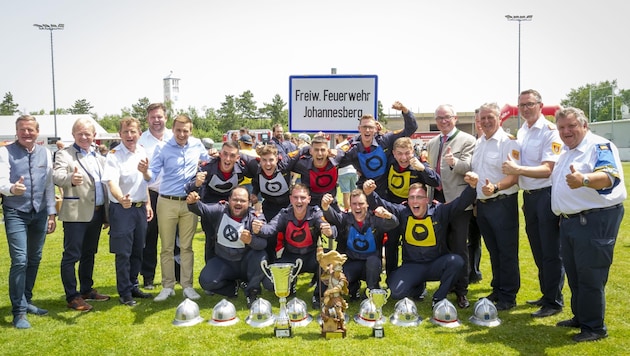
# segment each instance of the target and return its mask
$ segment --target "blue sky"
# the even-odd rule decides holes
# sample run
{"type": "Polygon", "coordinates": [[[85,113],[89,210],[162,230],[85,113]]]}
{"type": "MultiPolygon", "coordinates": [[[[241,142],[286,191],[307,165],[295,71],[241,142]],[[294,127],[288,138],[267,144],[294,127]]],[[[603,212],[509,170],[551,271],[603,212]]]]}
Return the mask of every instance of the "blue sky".
{"type": "Polygon", "coordinates": [[[298,0],[187,1],[141,0],[129,1],[43,0],[5,1],[0,7],[0,45],[3,49],[0,59],[0,95],[10,91],[22,111],[52,110],[52,89],[49,32],[36,29],[34,23],[64,23],[66,30],[54,32],[55,71],[57,107],[69,108],[77,99],[87,99],[99,115],[115,114],[146,96],[152,101],[162,101],[162,79],[170,73],[180,78],[181,106],[218,107],[227,95],[238,95],[249,89],[260,107],[279,93],[288,102],[289,75],[329,74],[334,66],[339,74],[376,74],[379,79],[379,98],[387,108],[398,99],[414,111],[431,112],[441,103],[451,103],[460,111],[471,111],[484,102],[515,103],[517,97],[518,23],[506,21],[505,15],[533,15],[533,21],[523,23],[521,30],[521,89],[536,88],[542,93],[545,104],[558,104],[571,89],[590,83],[617,79],[620,89],[630,88],[629,50],[626,41],[630,2],[606,0],[595,2],[489,0],[485,1],[339,0],[302,1],[298,0]]]}

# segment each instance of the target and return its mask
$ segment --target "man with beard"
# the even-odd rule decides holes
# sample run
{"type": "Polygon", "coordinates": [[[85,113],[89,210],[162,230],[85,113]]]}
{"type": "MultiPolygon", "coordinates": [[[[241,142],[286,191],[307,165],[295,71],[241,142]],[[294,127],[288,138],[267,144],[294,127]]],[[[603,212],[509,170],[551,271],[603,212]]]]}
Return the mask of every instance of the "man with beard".
{"type": "Polygon", "coordinates": [[[350,195],[350,212],[340,213],[329,207],[334,199],[332,195],[328,194],[324,195],[321,206],[324,213],[324,218],[331,224],[348,232],[346,236],[337,236],[337,250],[346,254],[349,258],[343,265],[343,270],[349,285],[350,300],[360,300],[360,281],[365,279],[368,289],[378,289],[382,267],[382,249],[384,232],[395,229],[398,225],[397,217],[382,207],[378,207],[373,211],[368,211],[367,198],[361,189],[354,189],[350,195]]]}
{"type": "MultiPolygon", "coordinates": [[[[249,156],[241,156],[239,152],[239,145],[232,142],[225,142],[218,154],[218,157],[211,157],[209,161],[201,163],[199,170],[194,179],[186,184],[186,193],[194,191],[200,195],[202,203],[215,203],[227,200],[231,191],[243,181],[246,174],[252,176],[246,171],[245,162],[256,159],[249,156]]],[[[206,220],[202,223],[202,227],[206,236],[205,252],[204,257],[207,262],[212,257],[214,249],[213,244],[216,239],[213,235],[215,231],[212,220],[206,220]]]]}
{"type": "MultiPolygon", "coordinates": [[[[259,235],[268,238],[275,236],[283,236],[282,240],[277,243],[283,247],[282,255],[277,262],[282,263],[294,263],[299,257],[303,262],[301,273],[307,272],[316,273],[320,270],[316,255],[317,244],[322,234],[329,238],[336,238],[337,234],[336,228],[332,227],[323,217],[323,213],[319,207],[310,205],[312,199],[308,188],[305,184],[299,183],[292,187],[290,194],[290,206],[281,210],[273,219],[262,227],[259,235]]],[[[317,285],[312,298],[313,309],[319,309],[320,304],[319,291],[319,285],[317,285]]],[[[294,285],[291,290],[296,291],[294,285]]]]}
{"type": "Polygon", "coordinates": [[[415,183],[410,186],[407,204],[394,204],[382,199],[378,194],[373,191],[377,188],[373,180],[369,180],[364,183],[363,189],[368,198],[370,209],[382,206],[395,215],[401,223],[399,228],[403,235],[402,240],[402,265],[387,279],[393,300],[411,296],[428,281],[440,281],[440,286],[433,296],[433,304],[447,297],[448,292],[463,271],[465,265],[462,257],[456,254],[448,252],[446,248],[446,239],[449,222],[458,218],[475,199],[475,188],[479,177],[473,171],[465,174],[465,181],[468,185],[459,197],[448,204],[432,203],[428,200],[426,189],[420,184],[415,183]]]}
{"type": "Polygon", "coordinates": [[[495,103],[482,104],[479,111],[480,123],[484,135],[478,139],[472,161],[473,171],[478,174],[480,178],[477,188],[477,220],[490,256],[492,275],[491,287],[493,292],[486,298],[496,303],[497,310],[507,310],[513,308],[516,304],[516,295],[520,288],[519,251],[518,186],[516,186],[519,176],[502,174],[501,165],[507,156],[519,163],[520,151],[518,143],[515,138],[507,134],[500,126],[500,107],[495,103]]]}
{"type": "Polygon", "coordinates": [[[205,266],[200,273],[199,282],[202,288],[206,291],[230,297],[237,296],[239,281],[246,283],[245,292],[248,309],[261,292],[260,288],[261,282],[265,281],[265,287],[269,290],[273,289],[271,282],[266,279],[260,266],[262,261],[266,259],[265,247],[268,241],[258,235],[265,219],[256,216],[253,209],[249,207],[249,193],[245,187],[237,186],[231,191],[227,202],[208,204],[201,202],[199,196],[195,191],[188,194],[186,201],[190,211],[200,216],[202,220],[213,220],[215,230],[212,235],[215,239],[213,256],[207,260],[205,266]]]}

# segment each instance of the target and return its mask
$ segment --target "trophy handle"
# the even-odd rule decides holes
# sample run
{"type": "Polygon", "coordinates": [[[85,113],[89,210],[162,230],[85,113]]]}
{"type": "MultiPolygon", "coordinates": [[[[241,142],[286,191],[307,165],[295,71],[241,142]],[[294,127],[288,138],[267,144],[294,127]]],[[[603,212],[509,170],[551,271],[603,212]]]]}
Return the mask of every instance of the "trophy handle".
{"type": "Polygon", "coordinates": [[[366,288],[365,293],[368,298],[372,297],[371,296],[370,293],[370,289],[368,288],[366,288]]]}
{"type": "Polygon", "coordinates": [[[268,265],[266,260],[262,260],[260,264],[263,272],[267,277],[268,278],[273,282],[273,278],[268,271],[268,265]]]}
{"type": "Polygon", "coordinates": [[[303,262],[302,259],[298,258],[297,258],[295,262],[295,267],[291,276],[291,280],[293,280],[296,278],[300,271],[302,267],[303,262]]]}

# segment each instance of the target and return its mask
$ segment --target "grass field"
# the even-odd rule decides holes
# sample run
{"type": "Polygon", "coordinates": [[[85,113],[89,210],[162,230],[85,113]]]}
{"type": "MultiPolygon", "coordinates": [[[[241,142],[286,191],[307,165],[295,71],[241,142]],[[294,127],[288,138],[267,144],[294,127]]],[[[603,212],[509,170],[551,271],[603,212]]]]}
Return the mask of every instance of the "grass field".
{"type": "MultiPolygon", "coordinates": [[[[308,326],[294,329],[294,337],[290,339],[274,339],[272,327],[257,329],[244,323],[248,313],[242,293],[235,302],[240,322],[230,327],[216,327],[205,322],[192,327],[176,327],[172,325],[176,307],[182,300],[181,287],[176,287],[177,296],[161,303],[141,299],[135,308],[119,305],[115,284],[114,256],[109,253],[107,231],[103,232],[95,269],[95,287],[113,296],[109,302],[94,303],[94,311],[87,313],[79,313],[66,308],[59,271],[63,234],[61,223],[54,234],[48,236],[34,294],[34,303],[51,311],[47,317],[28,316],[33,328],[19,331],[13,327],[7,280],[10,262],[6,243],[0,242],[0,354],[6,355],[125,354],[131,355],[148,354],[306,355],[311,354],[365,355],[458,354],[485,355],[584,355],[597,354],[610,355],[627,354],[630,344],[630,291],[627,286],[630,279],[630,220],[624,220],[619,234],[607,289],[607,311],[606,320],[610,336],[598,342],[575,344],[570,337],[576,330],[555,327],[556,322],[571,317],[569,304],[561,314],[542,319],[534,319],[529,316],[536,308],[525,304],[525,300],[539,298],[537,272],[531,255],[521,218],[520,262],[522,286],[517,298],[518,307],[508,312],[499,312],[503,323],[497,328],[484,328],[468,322],[473,308],[458,311],[464,326],[454,329],[441,328],[430,323],[431,310],[429,301],[416,303],[423,322],[416,328],[401,328],[386,322],[384,339],[371,338],[371,330],[352,321],[348,325],[347,339],[325,340],[319,337],[319,326],[313,321],[308,326]]],[[[488,254],[484,247],[482,262],[483,281],[470,286],[469,299],[473,302],[490,292],[489,283],[491,278],[488,254]]],[[[212,308],[222,297],[203,295],[199,303],[202,318],[210,319],[212,308]]],[[[194,248],[196,253],[195,276],[202,269],[203,235],[199,229],[195,237],[194,248]]],[[[307,287],[310,276],[304,275],[299,278],[298,296],[308,302],[312,293],[307,287]]],[[[271,292],[264,292],[263,297],[271,301],[276,313],[279,301],[271,292]]],[[[393,311],[394,301],[389,301],[383,310],[388,317],[393,311]]],[[[351,303],[349,311],[352,316],[358,312],[358,303],[351,303]]],[[[630,164],[624,164],[625,177],[630,177],[630,164]]],[[[570,290],[565,286],[565,301],[570,301],[570,290]]],[[[437,283],[428,283],[431,293],[437,288],[437,283]]],[[[5,241],[5,229],[0,227],[0,237],[5,241]]],[[[195,287],[201,292],[196,279],[195,287]]]]}

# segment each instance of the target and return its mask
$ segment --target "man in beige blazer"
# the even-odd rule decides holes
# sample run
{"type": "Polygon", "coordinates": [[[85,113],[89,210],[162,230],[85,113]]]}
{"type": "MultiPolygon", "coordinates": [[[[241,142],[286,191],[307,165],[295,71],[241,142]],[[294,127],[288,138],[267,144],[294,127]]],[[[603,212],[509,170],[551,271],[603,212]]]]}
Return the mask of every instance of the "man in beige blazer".
{"type": "Polygon", "coordinates": [[[104,301],[109,300],[109,296],[100,294],[93,288],[93,274],[95,255],[97,251],[101,230],[104,224],[108,227],[106,214],[108,202],[107,190],[101,181],[105,158],[95,151],[93,143],[96,132],[91,119],[81,118],[74,123],[72,130],[75,143],[57,153],[55,157],[53,180],[56,185],[63,189],[63,202],[58,217],[63,222],[64,236],[64,248],[61,264],[61,278],[64,286],[67,303],[69,308],[79,311],[90,311],[93,307],[85,301],[104,301]],[[78,272],[80,287],[78,292],[75,266],[79,262],[78,272]]]}
{"type": "MultiPolygon", "coordinates": [[[[427,143],[428,159],[431,167],[440,175],[441,183],[439,187],[428,187],[429,198],[445,203],[452,201],[461,194],[468,184],[464,181],[465,173],[471,170],[471,160],[476,142],[475,137],[456,128],[457,118],[457,113],[451,105],[445,104],[437,107],[435,114],[436,125],[440,131],[440,135],[434,137],[427,143]]],[[[467,241],[469,221],[472,216],[472,206],[470,206],[465,213],[449,221],[447,236],[447,247],[450,252],[461,256],[465,260],[464,269],[453,288],[457,296],[457,303],[460,308],[466,308],[470,305],[466,296],[468,289],[469,266],[467,241]]]]}

